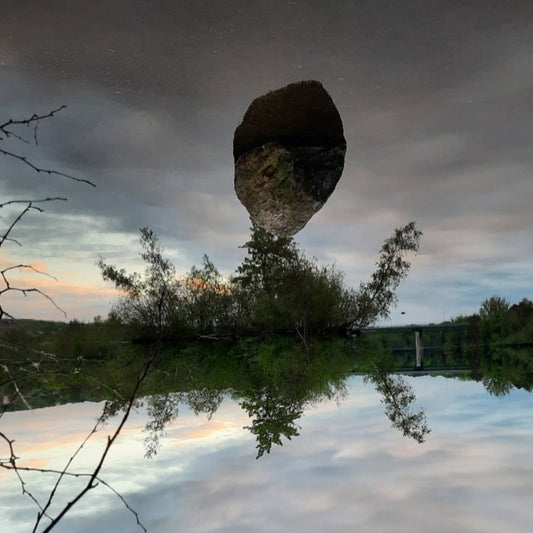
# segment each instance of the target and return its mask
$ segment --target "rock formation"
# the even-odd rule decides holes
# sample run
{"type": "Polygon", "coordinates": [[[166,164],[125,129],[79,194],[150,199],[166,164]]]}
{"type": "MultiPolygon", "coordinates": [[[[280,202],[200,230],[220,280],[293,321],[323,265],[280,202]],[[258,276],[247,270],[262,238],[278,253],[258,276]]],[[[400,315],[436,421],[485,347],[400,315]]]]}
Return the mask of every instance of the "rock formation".
{"type": "Polygon", "coordinates": [[[341,118],[331,98],[318,81],[302,81],[265,94],[252,102],[234,135],[235,189],[238,198],[248,211],[253,221],[271,233],[280,236],[291,236],[301,230],[313,215],[323,206],[333,191],[342,173],[346,148],[341,118]]]}

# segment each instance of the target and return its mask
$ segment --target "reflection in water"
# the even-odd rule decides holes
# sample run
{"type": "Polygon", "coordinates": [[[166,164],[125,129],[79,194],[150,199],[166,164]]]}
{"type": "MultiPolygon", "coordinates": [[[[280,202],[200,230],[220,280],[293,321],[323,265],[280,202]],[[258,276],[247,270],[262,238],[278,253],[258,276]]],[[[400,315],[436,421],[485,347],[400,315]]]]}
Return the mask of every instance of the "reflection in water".
{"type": "Polygon", "coordinates": [[[386,371],[383,366],[378,364],[372,372],[368,375],[368,379],[375,385],[377,392],[381,394],[382,398],[382,402],[385,406],[385,413],[390,420],[393,427],[400,430],[404,436],[413,438],[419,443],[423,443],[430,430],[427,425],[424,410],[412,411],[412,405],[416,399],[413,389],[407,381],[401,376],[395,376],[386,371]]]}
{"type": "Polygon", "coordinates": [[[302,405],[295,400],[291,400],[280,395],[276,396],[268,390],[251,390],[249,399],[241,399],[239,405],[245,410],[252,421],[252,426],[244,426],[257,438],[257,459],[265,453],[269,453],[273,444],[282,445],[282,437],[289,440],[300,435],[296,422],[302,415],[304,410],[302,405]]]}
{"type": "MultiPolygon", "coordinates": [[[[251,433],[242,429],[247,423],[239,403],[224,399],[210,423],[182,404],[179,417],[167,427],[167,437],[159,454],[150,463],[142,459],[144,418],[141,413],[134,415],[104,471],[105,479],[118,489],[139,514],[142,522],[151,533],[174,531],[256,531],[377,530],[390,533],[408,529],[416,533],[431,531],[501,531],[528,533],[531,515],[528,506],[532,475],[529,453],[533,432],[531,424],[531,397],[524,391],[513,390],[506,396],[498,399],[485,393],[480,383],[433,377],[406,378],[431,416],[432,436],[422,447],[387,427],[375,390],[356,375],[346,381],[346,398],[339,408],[335,400],[321,402],[316,409],[307,409],[301,421],[301,436],[257,462],[251,433]],[[424,501],[413,512],[413,501],[424,501]]],[[[56,446],[72,438],[97,415],[95,403],[78,406],[70,405],[35,412],[9,413],[4,425],[20,443],[33,439],[32,428],[46,426],[57,436],[56,446]]],[[[85,518],[67,517],[62,532],[90,533],[96,530],[124,533],[139,530],[134,518],[120,502],[109,497],[105,487],[99,486],[81,510],[85,518]]],[[[35,512],[30,501],[23,498],[15,479],[3,476],[0,491],[2,506],[0,530],[16,533],[26,532],[35,512]]],[[[56,453],[50,448],[31,455],[42,463],[56,453]]],[[[43,483],[43,476],[27,479],[31,483],[43,483]]]]}
{"type": "Polygon", "coordinates": [[[531,392],[533,389],[533,349],[530,347],[519,347],[499,346],[497,347],[486,347],[485,351],[482,356],[479,369],[483,384],[488,392],[496,396],[501,396],[509,393],[513,388],[522,389],[531,392]]]}
{"type": "Polygon", "coordinates": [[[257,457],[270,452],[273,445],[283,445],[283,439],[290,440],[300,434],[297,421],[307,409],[324,401],[333,399],[340,403],[346,398],[346,381],[351,373],[368,369],[369,378],[382,398],[386,414],[394,427],[402,431],[403,435],[422,443],[429,432],[424,411],[413,409],[416,399],[412,386],[398,376],[391,376],[384,362],[369,349],[362,351],[362,344],[350,340],[316,343],[312,351],[307,350],[298,340],[279,338],[268,342],[245,343],[245,349],[232,346],[225,357],[215,357],[210,346],[194,352],[194,361],[188,353],[184,358],[176,358],[175,378],[156,377],[158,386],[181,392],[164,395],[159,394],[150,396],[146,399],[151,420],[148,425],[147,455],[152,457],[157,450],[166,424],[178,415],[178,403],[186,403],[195,413],[206,413],[210,418],[220,404],[224,394],[230,394],[249,415],[252,424],[246,426],[257,439],[257,457]],[[228,358],[239,363],[231,370],[226,366],[228,358]],[[187,376],[184,380],[176,376],[187,376]]]}
{"type": "MultiPolygon", "coordinates": [[[[277,335],[263,341],[250,338],[237,342],[207,340],[180,345],[161,345],[154,351],[153,346],[140,344],[115,344],[113,354],[97,358],[43,358],[36,366],[21,359],[16,381],[16,401],[7,404],[4,409],[14,411],[30,404],[34,407],[82,400],[107,401],[95,435],[101,434],[103,422],[109,425],[103,430],[113,435],[120,431],[124,413],[134,398],[131,392],[140,387],[133,406],[139,409],[144,403],[147,418],[144,422],[145,456],[156,460],[161,447],[169,446],[163,437],[179,424],[183,414],[189,411],[216,421],[222,406],[230,398],[245,416],[239,424],[255,441],[255,457],[267,462],[282,451],[277,447],[291,441],[289,448],[299,449],[297,442],[306,438],[307,418],[333,400],[339,407],[350,403],[348,392],[353,373],[365,374],[367,383],[373,384],[392,426],[414,443],[423,443],[430,431],[423,410],[416,408],[415,391],[424,378],[408,379],[394,373],[399,364],[405,364],[405,353],[401,362],[394,362],[394,356],[384,356],[379,343],[370,335],[355,339],[345,338],[317,339],[307,344],[297,338],[277,335]],[[141,372],[147,372],[145,379],[139,380],[141,372]]],[[[461,377],[479,380],[492,395],[511,397],[512,388],[531,390],[533,386],[532,352],[529,348],[482,347],[470,356],[470,373],[463,368],[461,377]]],[[[15,444],[2,427],[1,467],[12,470],[15,465],[22,478],[35,466],[18,452],[19,438],[15,444]]],[[[55,475],[61,485],[71,483],[66,478],[82,475],[91,477],[91,468],[83,471],[65,464],[89,447],[83,443],[58,465],[44,468],[47,473],[55,475]]],[[[429,353],[424,372],[432,372],[431,357],[440,362],[442,356],[429,353]]],[[[90,489],[107,482],[98,470],[90,489]]],[[[113,441],[102,442],[104,459],[113,441]]],[[[465,354],[456,353],[454,363],[463,362],[465,354]]],[[[358,412],[353,410],[352,424],[359,425],[358,412]]],[[[328,433],[332,431],[329,421],[323,421],[328,433]]],[[[11,375],[4,382],[4,391],[9,387],[11,375]]],[[[38,500],[27,483],[24,488],[38,500]]],[[[53,493],[54,481],[47,490],[53,493]]],[[[432,422],[434,429],[433,412],[429,410],[432,422]]]]}

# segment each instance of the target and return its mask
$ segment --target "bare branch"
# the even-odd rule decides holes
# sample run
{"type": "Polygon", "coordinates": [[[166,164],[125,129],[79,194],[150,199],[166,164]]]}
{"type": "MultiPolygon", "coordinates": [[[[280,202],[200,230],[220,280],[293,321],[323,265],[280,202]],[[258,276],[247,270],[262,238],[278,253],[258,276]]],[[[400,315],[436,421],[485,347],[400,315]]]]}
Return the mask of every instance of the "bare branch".
{"type": "MultiPolygon", "coordinates": [[[[40,203],[59,200],[63,201],[67,201],[67,198],[63,197],[48,197],[43,199],[35,200],[13,200],[2,203],[0,203],[0,208],[13,204],[21,204],[19,203],[27,204],[31,204],[40,203]]],[[[44,210],[36,207],[34,208],[42,212],[44,210]]]]}
{"type": "Polygon", "coordinates": [[[47,516],[46,513],[47,510],[50,506],[55,495],[57,489],[73,461],[76,457],[81,451],[87,442],[96,432],[98,428],[102,421],[103,413],[98,419],[96,423],[92,429],[79,446],[72,456],[70,457],[55,483],[53,488],[50,492],[48,499],[41,511],[38,515],[36,522],[34,526],[33,532],[35,532],[43,516],[47,516]]]}
{"type": "Polygon", "coordinates": [[[86,493],[97,486],[98,477],[110,449],[122,430],[132,410],[140,388],[148,373],[160,350],[160,346],[157,346],[152,355],[145,365],[143,371],[138,377],[134,388],[126,406],[122,417],[112,436],[108,436],[107,443],[98,463],[85,486],[62,510],[43,531],[43,533],[48,533],[69,511],[86,493]]]}
{"type": "Polygon", "coordinates": [[[89,180],[80,178],[55,170],[42,168],[37,166],[27,159],[27,157],[2,149],[0,149],[0,153],[8,157],[14,158],[20,161],[34,170],[38,173],[41,173],[63,177],[77,182],[84,183],[93,187],[97,187],[94,183],[89,180]]]}
{"type": "MultiPolygon", "coordinates": [[[[62,470],[45,468],[21,466],[15,463],[19,458],[15,456],[13,445],[14,441],[8,439],[4,434],[0,432],[0,438],[4,439],[8,445],[10,452],[10,457],[6,459],[0,458],[0,467],[9,470],[15,471],[21,484],[24,494],[28,495],[40,509],[40,514],[50,520],[54,520],[45,511],[38,501],[26,488],[26,484],[19,472],[34,472],[44,474],[53,474],[61,477],[81,478],[93,476],[91,473],[70,472],[66,471],[66,468],[62,470]]],[[[138,525],[143,531],[147,532],[147,530],[140,520],[139,514],[132,508],[126,500],[110,483],[99,477],[95,479],[101,484],[106,487],[118,497],[124,505],[134,516],[138,525]]],[[[72,456],[69,463],[75,458],[72,456]]],[[[84,442],[91,436],[92,432],[84,442]]]]}
{"type": "MultiPolygon", "coordinates": [[[[139,375],[130,397],[124,399],[113,388],[108,386],[120,399],[120,405],[124,405],[124,412],[112,435],[107,437],[107,442],[93,472],[89,474],[81,474],[69,472],[75,458],[108,415],[108,411],[104,410],[93,428],[66,463],[61,471],[23,467],[19,467],[13,447],[13,441],[0,432],[0,440],[4,440],[8,446],[10,456],[6,459],[0,458],[0,467],[15,471],[21,485],[23,494],[27,494],[32,499],[39,509],[33,531],[35,532],[45,517],[50,521],[43,532],[51,531],[55,526],[84,495],[100,483],[112,491],[135,517],[138,525],[146,532],[146,528],[141,523],[138,515],[115,489],[99,477],[102,468],[111,447],[118,437],[133,408],[141,386],[147,375],[152,364],[160,350],[159,343],[139,375]],[[28,489],[21,475],[22,470],[59,474],[43,507],[28,489]],[[64,506],[57,516],[53,517],[48,514],[58,489],[65,476],[87,477],[88,481],[82,490],[64,506]]],[[[33,127],[33,143],[38,147],[38,128],[41,121],[52,117],[66,106],[61,106],[45,114],[39,115],[35,114],[28,118],[20,120],[11,119],[0,125],[0,140],[12,138],[25,143],[30,142],[13,129],[18,126],[33,127]]],[[[48,374],[48,359],[56,365],[61,362],[50,354],[39,352],[41,359],[37,361],[29,361],[29,365],[23,366],[19,377],[13,376],[7,364],[0,364],[0,367],[7,375],[17,394],[28,408],[31,408],[18,385],[18,379],[24,380],[36,374],[48,374]]],[[[0,237],[0,248],[6,241],[20,245],[19,241],[11,237],[12,230],[30,210],[41,212],[45,211],[39,204],[55,200],[67,201],[62,197],[49,197],[36,200],[11,200],[0,203],[0,208],[17,204],[21,205],[20,211],[0,237]]],[[[0,297],[9,292],[18,292],[26,296],[32,293],[38,293],[45,297],[60,311],[66,316],[65,312],[60,308],[50,296],[36,287],[28,288],[13,286],[9,279],[9,274],[14,270],[25,269],[51,278],[57,281],[55,277],[28,264],[10,265],[0,270],[0,279],[5,285],[0,291],[0,297]]],[[[0,154],[20,162],[38,173],[61,177],[95,187],[91,181],[79,178],[63,172],[42,167],[35,164],[24,155],[0,147],[0,154]]],[[[15,318],[0,305],[0,320],[5,317],[15,318]]],[[[0,341],[0,346],[16,349],[19,348],[0,341]]],[[[81,363],[83,359],[76,359],[81,363]]]]}
{"type": "Polygon", "coordinates": [[[4,461],[0,459],[0,467],[7,469],[14,470],[20,483],[22,489],[22,493],[28,495],[29,498],[32,499],[39,509],[42,509],[41,505],[31,492],[26,489],[26,484],[20,473],[18,468],[16,464],[17,456],[15,455],[13,446],[14,440],[8,439],[4,433],[0,432],[0,437],[7,443],[9,450],[10,455],[8,459],[4,461]]]}
{"type": "Polygon", "coordinates": [[[31,410],[32,408],[19,388],[8,367],[4,364],[1,365],[1,366],[5,372],[6,372],[10,379],[10,380],[14,387],[16,392],[23,402],[26,407],[31,410]]]}
{"type": "Polygon", "coordinates": [[[41,120],[54,117],[55,114],[62,110],[66,108],[66,105],[61,105],[61,106],[53,110],[46,114],[41,115],[33,114],[30,118],[26,119],[17,119],[19,120],[10,119],[4,123],[0,125],[0,129],[6,136],[6,138],[14,134],[8,130],[9,127],[15,125],[29,125],[36,122],[38,123],[41,120]]]}
{"type": "MultiPolygon", "coordinates": [[[[30,265],[22,264],[18,264],[7,267],[0,271],[0,275],[4,282],[5,286],[0,292],[0,298],[4,293],[11,292],[18,292],[26,296],[30,293],[38,293],[50,301],[54,307],[66,317],[66,312],[61,308],[57,304],[50,296],[43,291],[35,287],[27,288],[13,287],[7,278],[6,273],[15,269],[27,269],[39,274],[52,278],[57,282],[57,278],[45,272],[39,270],[30,265]]],[[[0,320],[5,316],[14,319],[12,315],[6,312],[0,304],[0,320]]]]}
{"type": "Polygon", "coordinates": [[[12,239],[8,237],[11,232],[17,223],[21,220],[23,216],[31,210],[35,210],[42,213],[44,209],[33,204],[38,203],[42,203],[52,201],[67,201],[67,199],[63,197],[50,197],[45,199],[35,200],[13,200],[5,202],[0,204],[0,208],[4,208],[2,207],[15,204],[27,204],[26,206],[17,216],[6,231],[3,236],[0,237],[0,248],[5,241],[14,242],[20,246],[23,246],[16,239],[12,239]]]}
{"type": "MultiPolygon", "coordinates": [[[[0,131],[4,134],[6,139],[12,137],[20,141],[27,143],[28,141],[21,136],[10,130],[11,126],[28,126],[33,125],[33,140],[35,145],[38,146],[37,131],[41,120],[43,120],[54,117],[54,115],[67,107],[63,105],[45,114],[35,114],[26,119],[11,119],[0,125],[0,131]]],[[[0,153],[8,157],[16,159],[28,166],[38,173],[41,173],[63,177],[68,179],[95,187],[95,184],[89,180],[80,178],[55,170],[42,168],[34,164],[24,156],[15,153],[4,149],[0,149],[0,153]]]]}
{"type": "Polygon", "coordinates": [[[21,220],[24,215],[32,209],[32,205],[30,202],[18,215],[8,228],[4,234],[4,235],[0,237],[0,248],[4,242],[9,241],[13,241],[20,245],[18,241],[7,238],[17,223],[21,220]]]}

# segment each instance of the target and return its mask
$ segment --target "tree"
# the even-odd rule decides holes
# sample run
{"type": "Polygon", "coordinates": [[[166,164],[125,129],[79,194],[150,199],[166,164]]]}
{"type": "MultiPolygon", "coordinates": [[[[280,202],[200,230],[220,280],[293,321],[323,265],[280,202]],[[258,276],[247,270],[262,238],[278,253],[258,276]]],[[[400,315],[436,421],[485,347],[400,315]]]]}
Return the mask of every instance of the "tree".
{"type": "Polygon", "coordinates": [[[484,341],[489,342],[501,342],[505,336],[509,335],[508,324],[508,312],[510,305],[506,299],[496,295],[487,299],[483,302],[479,311],[481,332],[484,341]]]}
{"type": "Polygon", "coordinates": [[[131,332],[136,338],[148,340],[162,339],[170,334],[178,319],[179,313],[180,292],[182,288],[181,282],[177,279],[174,265],[163,256],[163,250],[154,232],[145,226],[140,231],[141,257],[146,264],[144,275],[135,272],[129,275],[124,269],[120,269],[115,266],[106,264],[101,257],[97,262],[104,280],[112,281],[117,289],[123,292],[113,311],[120,321],[129,327],[131,332]]]}
{"type": "Polygon", "coordinates": [[[233,278],[233,282],[252,294],[257,294],[260,290],[271,294],[279,285],[280,274],[297,264],[300,258],[300,254],[292,237],[280,237],[272,235],[256,224],[252,222],[251,237],[241,248],[247,249],[247,254],[242,263],[237,269],[237,274],[233,278]]]}
{"type": "Polygon", "coordinates": [[[303,415],[303,406],[299,402],[280,394],[273,395],[271,390],[266,389],[250,390],[244,392],[239,404],[248,414],[252,421],[252,426],[244,426],[257,438],[257,460],[266,453],[270,453],[273,443],[282,447],[282,436],[289,440],[300,435],[299,426],[295,423],[303,415]]]}
{"type": "Polygon", "coordinates": [[[495,295],[494,295],[482,302],[479,314],[482,320],[500,319],[506,313],[509,308],[509,303],[505,298],[495,295]]]}
{"type": "Polygon", "coordinates": [[[249,253],[237,270],[237,274],[232,280],[234,293],[243,293],[242,302],[247,308],[247,315],[252,317],[256,328],[268,331],[292,330],[298,332],[306,344],[312,332],[346,332],[368,327],[379,319],[388,317],[391,306],[396,302],[395,291],[401,281],[408,273],[410,266],[405,254],[418,251],[421,232],[413,221],[404,227],[396,230],[391,238],[386,240],[381,250],[377,268],[369,282],[361,284],[357,291],[346,287],[342,273],[332,266],[321,266],[305,257],[291,238],[282,238],[273,236],[257,226],[252,227],[251,239],[243,246],[249,253]]]}
{"type": "Polygon", "coordinates": [[[198,334],[209,335],[220,333],[227,333],[227,329],[232,328],[234,324],[230,290],[212,261],[204,254],[201,267],[193,266],[184,281],[183,305],[186,323],[198,334]]]}
{"type": "Polygon", "coordinates": [[[356,328],[365,328],[375,323],[379,318],[389,318],[391,307],[395,305],[396,301],[395,291],[401,282],[408,274],[411,264],[405,258],[408,253],[414,253],[418,252],[422,232],[416,226],[416,222],[410,222],[406,226],[396,229],[391,237],[385,240],[379,254],[379,259],[376,263],[376,269],[369,282],[361,284],[358,291],[353,292],[349,308],[351,327],[356,328]]]}

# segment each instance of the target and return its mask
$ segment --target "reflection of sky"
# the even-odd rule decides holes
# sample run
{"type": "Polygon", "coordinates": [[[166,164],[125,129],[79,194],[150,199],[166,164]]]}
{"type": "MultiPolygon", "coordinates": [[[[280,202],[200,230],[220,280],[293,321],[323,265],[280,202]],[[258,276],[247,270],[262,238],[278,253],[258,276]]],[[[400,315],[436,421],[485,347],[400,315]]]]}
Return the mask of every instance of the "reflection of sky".
{"type": "MultiPolygon", "coordinates": [[[[124,495],[151,533],[178,531],[196,532],[347,531],[441,532],[460,531],[491,533],[530,531],[533,463],[530,453],[533,431],[531,420],[532,395],[520,390],[500,399],[489,396],[479,384],[441,378],[418,378],[413,381],[419,404],[425,407],[432,432],[424,445],[418,445],[391,429],[372,386],[363,384],[361,378],[352,378],[350,398],[338,407],[334,402],[323,403],[300,419],[301,436],[272,449],[272,453],[256,461],[254,438],[242,427],[248,422],[240,407],[226,400],[210,422],[183,409],[169,430],[160,452],[153,461],[143,460],[143,416],[135,415],[108,459],[102,477],[124,495]]],[[[65,461],[98,415],[98,405],[85,404],[7,415],[2,420],[2,430],[17,440],[17,450],[23,461],[38,465],[59,465],[65,461]]],[[[67,532],[128,532],[138,530],[133,515],[103,486],[91,492],[57,530],[67,532]]],[[[14,477],[2,473],[0,479],[0,531],[26,532],[36,513],[29,500],[21,495],[14,477]]],[[[94,461],[110,428],[106,429],[77,463],[79,471],[94,461]]],[[[29,488],[44,495],[46,476],[26,476],[29,488]]]]}

